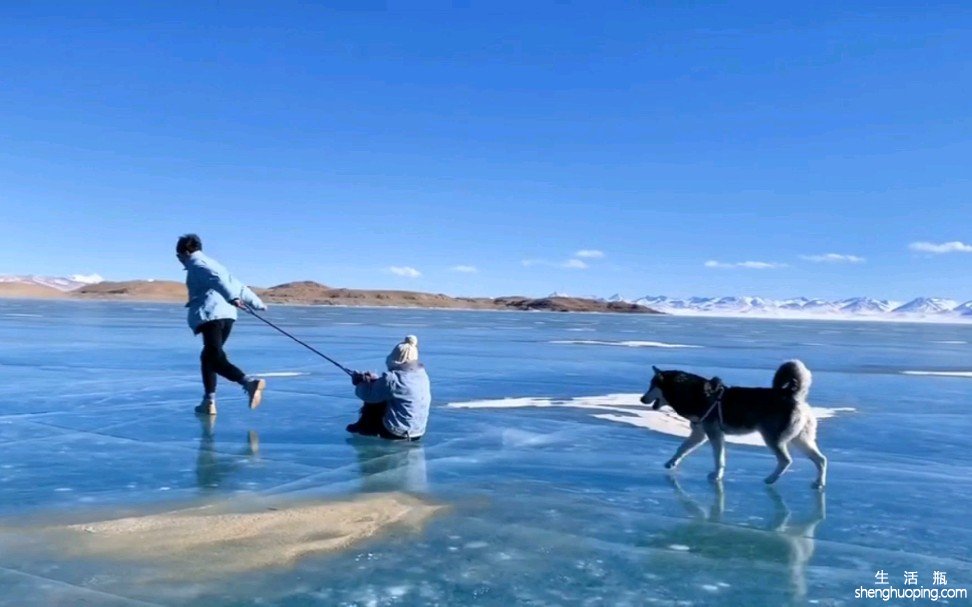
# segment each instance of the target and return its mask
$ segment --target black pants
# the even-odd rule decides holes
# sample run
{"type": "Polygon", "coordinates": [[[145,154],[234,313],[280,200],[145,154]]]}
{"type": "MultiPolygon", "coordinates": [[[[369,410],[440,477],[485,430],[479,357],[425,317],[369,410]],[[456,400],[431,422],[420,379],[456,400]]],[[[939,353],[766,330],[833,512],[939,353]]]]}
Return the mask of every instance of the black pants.
{"type": "Polygon", "coordinates": [[[361,408],[359,420],[347,428],[350,432],[360,434],[366,436],[378,436],[385,439],[392,440],[403,440],[418,441],[421,437],[411,439],[393,434],[386,429],[383,423],[383,419],[387,409],[387,403],[383,401],[375,403],[364,403],[361,408]]]}
{"type": "Polygon", "coordinates": [[[200,356],[202,377],[206,394],[214,394],[217,386],[217,374],[236,383],[242,383],[245,376],[244,372],[230,363],[222,347],[228,339],[230,335],[234,321],[230,319],[221,319],[208,322],[199,326],[196,332],[202,335],[204,346],[200,356]]]}

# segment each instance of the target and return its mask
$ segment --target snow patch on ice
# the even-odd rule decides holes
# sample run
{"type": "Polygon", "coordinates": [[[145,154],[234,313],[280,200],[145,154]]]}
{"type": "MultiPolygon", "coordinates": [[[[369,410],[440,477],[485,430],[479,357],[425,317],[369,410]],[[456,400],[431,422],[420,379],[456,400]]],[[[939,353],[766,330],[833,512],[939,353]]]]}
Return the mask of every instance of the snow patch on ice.
{"type": "Polygon", "coordinates": [[[653,341],[615,341],[593,340],[556,340],[549,343],[557,344],[576,345],[591,345],[614,346],[637,348],[701,348],[701,346],[694,345],[676,344],[653,341]]]}
{"type": "Polygon", "coordinates": [[[262,378],[275,378],[292,377],[305,376],[310,374],[305,372],[288,371],[283,372],[256,373],[255,375],[262,378]]]}
{"type": "MultiPolygon", "coordinates": [[[[446,407],[460,409],[508,409],[532,407],[537,408],[572,408],[591,410],[594,418],[633,426],[673,436],[687,437],[691,431],[689,422],[668,409],[656,411],[640,403],[641,394],[607,394],[609,395],[561,399],[538,397],[510,398],[450,403],[446,407]]],[[[543,443],[544,438],[521,431],[510,434],[505,434],[503,438],[522,446],[532,446],[543,443]]],[[[742,435],[726,435],[726,442],[754,446],[765,446],[764,442],[758,433],[742,435]]],[[[822,407],[810,407],[816,419],[827,419],[856,410],[849,407],[826,408],[822,407]]]]}
{"type": "Polygon", "coordinates": [[[972,371],[924,371],[911,370],[902,372],[903,375],[916,376],[950,377],[957,378],[972,378],[972,371]]]}
{"type": "Polygon", "coordinates": [[[819,407],[811,407],[811,409],[817,419],[827,419],[835,417],[842,413],[852,413],[856,411],[856,409],[852,407],[837,407],[833,408],[819,407]]]}

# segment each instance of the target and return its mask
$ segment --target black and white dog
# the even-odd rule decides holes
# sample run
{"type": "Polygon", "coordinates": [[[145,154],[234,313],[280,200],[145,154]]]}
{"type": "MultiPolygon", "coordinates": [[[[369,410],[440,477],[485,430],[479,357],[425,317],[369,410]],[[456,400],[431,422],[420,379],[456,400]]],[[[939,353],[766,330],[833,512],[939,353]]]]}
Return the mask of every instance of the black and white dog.
{"type": "Polygon", "coordinates": [[[668,405],[691,423],[691,433],[665,465],[670,469],[677,467],[684,457],[709,440],[712,444],[716,468],[708,477],[714,481],[721,481],[724,475],[725,463],[724,435],[759,432],[779,462],[776,469],[764,482],[774,484],[793,462],[787,448],[791,442],[808,456],[818,468],[818,476],[813,486],[821,490],[826,484],[827,460],[816,445],[817,422],[806,401],[812,378],[811,373],[801,361],[793,360],[781,365],[774,376],[771,388],[742,388],[725,386],[719,378],[709,379],[682,371],[661,371],[656,366],[648,391],[640,398],[643,404],[652,405],[655,410],[668,405]]]}

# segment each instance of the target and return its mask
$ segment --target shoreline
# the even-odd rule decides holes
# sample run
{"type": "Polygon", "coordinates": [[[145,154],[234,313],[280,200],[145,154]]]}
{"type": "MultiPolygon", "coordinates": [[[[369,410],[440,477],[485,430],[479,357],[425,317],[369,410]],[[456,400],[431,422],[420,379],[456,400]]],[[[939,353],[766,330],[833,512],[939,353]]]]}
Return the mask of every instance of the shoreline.
{"type": "MultiPolygon", "coordinates": [[[[506,308],[425,306],[381,305],[322,304],[283,302],[267,302],[271,309],[277,307],[302,308],[392,310],[450,311],[498,313],[543,313],[559,315],[568,314],[575,315],[580,314],[617,315],[646,317],[673,317],[669,313],[651,312],[635,314],[619,311],[565,311],[536,309],[524,310],[506,308]]],[[[63,297],[59,298],[29,297],[0,297],[0,303],[7,301],[26,301],[68,303],[115,303],[156,304],[176,306],[184,308],[185,303],[166,300],[111,297],[102,298],[86,297],[63,297]]]]}
{"type": "MultiPolygon", "coordinates": [[[[972,326],[972,317],[967,319],[951,317],[947,318],[911,317],[892,318],[871,316],[851,317],[750,315],[746,314],[676,314],[658,311],[641,314],[619,311],[524,310],[503,308],[426,306],[325,304],[282,302],[267,302],[273,307],[302,308],[361,309],[370,310],[416,310],[423,311],[545,314],[562,315],[610,315],[644,317],[664,319],[682,318],[689,319],[800,322],[804,321],[837,323],[912,324],[959,326],[972,326]]],[[[0,303],[7,301],[23,301],[71,303],[157,304],[184,307],[185,303],[168,300],[144,298],[98,297],[0,297],[0,303]]]]}

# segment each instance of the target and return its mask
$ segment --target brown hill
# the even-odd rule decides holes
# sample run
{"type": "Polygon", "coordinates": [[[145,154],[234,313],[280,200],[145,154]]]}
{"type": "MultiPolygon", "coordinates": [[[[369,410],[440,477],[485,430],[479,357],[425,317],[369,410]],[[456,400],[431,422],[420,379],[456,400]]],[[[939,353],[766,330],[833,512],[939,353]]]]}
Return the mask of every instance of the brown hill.
{"type": "Polygon", "coordinates": [[[71,292],[70,296],[85,299],[118,299],[140,301],[185,302],[187,298],[185,283],[161,280],[133,280],[116,282],[108,281],[86,286],[71,292]]]}
{"type": "Polygon", "coordinates": [[[65,298],[67,294],[52,287],[37,284],[19,283],[5,283],[0,283],[0,298],[14,298],[35,299],[42,298],[46,299],[53,298],[65,298]]]}
{"type": "Polygon", "coordinates": [[[262,298],[268,301],[279,303],[298,302],[303,302],[313,299],[324,298],[331,289],[327,286],[313,281],[300,281],[294,282],[286,283],[266,289],[253,289],[262,298]]]}
{"type": "Polygon", "coordinates": [[[314,282],[305,281],[279,285],[259,292],[260,296],[269,303],[316,305],[407,307],[430,308],[557,311],[562,312],[608,312],[631,313],[657,313],[652,310],[631,304],[598,301],[589,299],[562,297],[534,299],[524,297],[482,298],[451,297],[447,295],[408,291],[384,290],[365,290],[333,288],[314,282]]]}
{"type": "Polygon", "coordinates": [[[259,295],[269,303],[285,303],[313,305],[363,306],[409,307],[454,308],[492,308],[491,300],[485,299],[456,298],[441,294],[434,294],[419,292],[387,290],[365,290],[338,288],[331,288],[315,282],[305,281],[279,285],[263,290],[257,291],[259,295]]]}
{"type": "MultiPolygon", "coordinates": [[[[298,281],[279,285],[266,289],[254,288],[255,292],[269,304],[353,306],[504,310],[575,312],[603,312],[649,314],[659,312],[631,304],[567,297],[534,298],[520,297],[483,298],[453,297],[443,294],[390,290],[366,290],[334,288],[312,281],[298,281]]],[[[86,286],[66,294],[37,285],[37,295],[7,295],[11,297],[67,296],[84,299],[106,299],[181,303],[186,301],[186,289],[183,283],[171,281],[134,280],[118,282],[104,282],[86,286]]]]}

